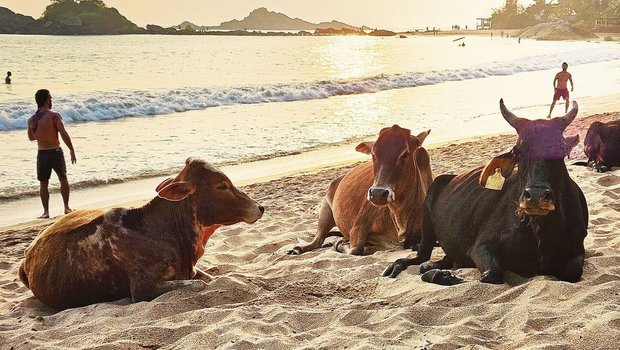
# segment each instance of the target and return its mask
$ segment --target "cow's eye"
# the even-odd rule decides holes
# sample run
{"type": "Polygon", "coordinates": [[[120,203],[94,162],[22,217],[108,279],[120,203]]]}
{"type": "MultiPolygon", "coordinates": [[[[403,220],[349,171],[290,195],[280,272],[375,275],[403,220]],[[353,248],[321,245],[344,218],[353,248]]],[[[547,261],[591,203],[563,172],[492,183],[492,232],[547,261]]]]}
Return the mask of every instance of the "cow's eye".
{"type": "Polygon", "coordinates": [[[228,189],[228,184],[224,183],[222,183],[216,186],[216,188],[217,190],[224,191],[228,189]]]}

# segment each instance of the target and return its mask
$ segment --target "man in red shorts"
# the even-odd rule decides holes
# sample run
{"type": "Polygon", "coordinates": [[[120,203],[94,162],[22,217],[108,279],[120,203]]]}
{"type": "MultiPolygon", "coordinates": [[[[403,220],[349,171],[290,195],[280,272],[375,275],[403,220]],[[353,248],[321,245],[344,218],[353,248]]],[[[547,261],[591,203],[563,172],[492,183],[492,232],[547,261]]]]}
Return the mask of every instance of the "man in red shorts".
{"type": "Polygon", "coordinates": [[[554,108],[556,102],[562,97],[565,101],[565,113],[567,112],[569,104],[569,94],[567,86],[567,81],[570,81],[571,85],[571,93],[573,90],[574,86],[571,74],[567,71],[568,65],[565,61],[562,64],[562,71],[556,74],[553,83],[555,90],[553,101],[550,107],[550,111],[547,117],[549,119],[554,108]]]}
{"type": "Polygon", "coordinates": [[[48,183],[53,169],[56,173],[60,181],[65,215],[73,210],[69,206],[69,194],[70,190],[66,172],[66,166],[62,149],[60,148],[59,135],[70,150],[71,161],[74,165],[76,162],[75,152],[70,137],[65,128],[61,115],[50,110],[52,107],[52,97],[49,91],[44,88],[36,92],[35,97],[38,108],[37,113],[28,120],[28,136],[31,141],[36,140],[38,145],[37,166],[37,177],[40,182],[40,196],[44,211],[40,218],[49,218],[49,198],[48,183]]]}

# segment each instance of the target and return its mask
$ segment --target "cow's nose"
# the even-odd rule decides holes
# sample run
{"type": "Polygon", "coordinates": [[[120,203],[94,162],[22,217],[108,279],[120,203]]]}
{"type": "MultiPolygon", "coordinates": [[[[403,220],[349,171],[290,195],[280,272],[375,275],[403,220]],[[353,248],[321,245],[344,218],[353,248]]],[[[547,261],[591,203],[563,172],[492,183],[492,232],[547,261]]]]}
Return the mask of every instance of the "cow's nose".
{"type": "Polygon", "coordinates": [[[524,190],[523,195],[523,201],[527,204],[537,205],[544,202],[551,202],[554,200],[552,191],[548,188],[544,187],[529,187],[524,190]]]}
{"type": "Polygon", "coordinates": [[[263,206],[259,205],[258,208],[261,213],[264,213],[265,209],[263,206]]]}
{"type": "Polygon", "coordinates": [[[391,197],[391,192],[389,189],[377,187],[371,187],[368,192],[368,200],[370,200],[373,204],[380,205],[384,205],[393,200],[392,195],[391,197]]]}

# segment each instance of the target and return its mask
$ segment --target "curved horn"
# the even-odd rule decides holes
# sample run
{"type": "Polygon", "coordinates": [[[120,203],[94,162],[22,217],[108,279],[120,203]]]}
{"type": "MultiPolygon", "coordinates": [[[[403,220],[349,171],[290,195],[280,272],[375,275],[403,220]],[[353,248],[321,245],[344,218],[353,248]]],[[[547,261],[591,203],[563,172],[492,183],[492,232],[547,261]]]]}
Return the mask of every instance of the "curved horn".
{"type": "Polygon", "coordinates": [[[513,128],[517,129],[519,125],[521,118],[518,117],[508,110],[504,104],[503,99],[504,98],[500,99],[500,110],[504,118],[513,128]]]}
{"type": "Polygon", "coordinates": [[[560,118],[562,120],[566,127],[574,120],[577,114],[578,110],[578,105],[576,101],[573,101],[572,107],[570,111],[560,118]]]}

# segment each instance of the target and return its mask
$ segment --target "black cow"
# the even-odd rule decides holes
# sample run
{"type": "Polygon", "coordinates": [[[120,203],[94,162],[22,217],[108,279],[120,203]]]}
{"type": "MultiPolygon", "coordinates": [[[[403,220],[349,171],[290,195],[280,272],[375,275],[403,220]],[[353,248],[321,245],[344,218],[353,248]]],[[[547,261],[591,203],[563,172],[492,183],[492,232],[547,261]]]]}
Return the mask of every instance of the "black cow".
{"type": "Polygon", "coordinates": [[[446,254],[439,262],[428,262],[420,265],[423,280],[443,284],[453,284],[462,282],[448,271],[438,270],[455,267],[477,267],[482,275],[479,281],[490,283],[503,283],[503,270],[509,270],[528,276],[540,274],[553,276],[565,281],[576,282],[581,278],[584,259],[583,241],[587,233],[588,213],[586,200],[581,190],[570,177],[563,160],[570,146],[563,135],[563,131],[574,119],[578,110],[577,102],[573,102],[573,108],[565,116],[548,120],[531,120],[519,118],[506,109],[501,99],[500,109],[503,116],[517,131],[519,137],[516,146],[509,152],[493,159],[485,168],[481,167],[460,175],[443,175],[436,178],[430,188],[425,201],[422,222],[422,240],[417,256],[411,259],[399,259],[387,267],[382,276],[395,277],[408,266],[422,263],[430,259],[432,250],[437,240],[446,254]],[[501,173],[505,179],[502,190],[484,188],[492,173],[496,179],[501,173]]]}
{"type": "Polygon", "coordinates": [[[597,172],[605,172],[611,170],[611,166],[620,166],[620,120],[604,123],[596,121],[591,124],[587,132],[584,142],[584,151],[588,159],[588,165],[592,165],[597,172]]]}

